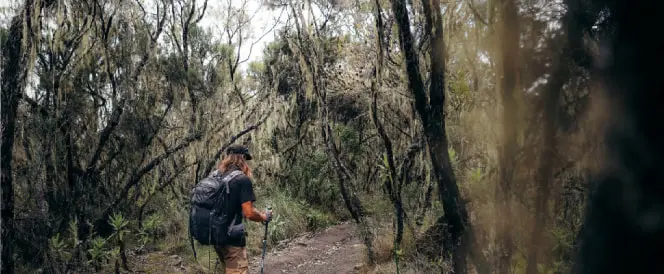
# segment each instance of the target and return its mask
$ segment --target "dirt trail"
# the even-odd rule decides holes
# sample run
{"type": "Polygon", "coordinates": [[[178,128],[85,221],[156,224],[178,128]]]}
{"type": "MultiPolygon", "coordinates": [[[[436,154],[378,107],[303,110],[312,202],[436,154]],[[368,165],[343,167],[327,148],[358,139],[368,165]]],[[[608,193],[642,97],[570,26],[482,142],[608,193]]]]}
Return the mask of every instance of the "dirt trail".
{"type": "MultiPolygon", "coordinates": [[[[287,273],[312,273],[316,274],[349,273],[358,273],[358,270],[364,261],[364,247],[357,237],[355,231],[355,226],[349,223],[344,223],[326,229],[322,231],[294,239],[287,243],[283,243],[279,246],[266,254],[264,266],[264,273],[268,274],[287,273]]],[[[250,259],[250,268],[249,273],[260,273],[260,255],[250,259]]]]}
{"type": "MultiPolygon", "coordinates": [[[[268,246],[269,251],[266,255],[264,270],[266,274],[288,273],[337,274],[357,273],[365,259],[364,247],[358,239],[355,232],[355,226],[350,223],[342,223],[314,233],[309,233],[297,238],[282,242],[274,247],[268,246]]],[[[214,273],[216,256],[212,252],[210,270],[207,264],[194,264],[188,263],[180,255],[169,252],[160,251],[142,254],[130,254],[130,272],[120,271],[124,273],[214,273]]],[[[260,254],[249,259],[250,266],[249,274],[260,273],[260,254]]],[[[199,250],[199,256],[205,261],[210,250],[204,248],[199,250]]],[[[216,269],[218,274],[220,269],[216,269]]]]}

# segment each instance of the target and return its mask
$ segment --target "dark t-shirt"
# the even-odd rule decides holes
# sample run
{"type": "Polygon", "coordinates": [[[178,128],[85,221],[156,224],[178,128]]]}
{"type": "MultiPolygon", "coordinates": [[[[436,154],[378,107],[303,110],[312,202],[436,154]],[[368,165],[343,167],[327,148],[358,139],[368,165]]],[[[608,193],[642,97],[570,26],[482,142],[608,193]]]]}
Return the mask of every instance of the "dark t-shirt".
{"type": "MultiPolygon", "coordinates": [[[[255,202],[256,200],[251,180],[243,174],[237,176],[229,182],[230,191],[227,216],[235,216],[235,225],[241,224],[243,220],[242,208],[242,204],[248,201],[255,202]]],[[[228,245],[242,247],[246,246],[246,241],[245,237],[238,239],[229,239],[228,245]]],[[[228,170],[227,173],[229,173],[233,170],[228,170]]]]}

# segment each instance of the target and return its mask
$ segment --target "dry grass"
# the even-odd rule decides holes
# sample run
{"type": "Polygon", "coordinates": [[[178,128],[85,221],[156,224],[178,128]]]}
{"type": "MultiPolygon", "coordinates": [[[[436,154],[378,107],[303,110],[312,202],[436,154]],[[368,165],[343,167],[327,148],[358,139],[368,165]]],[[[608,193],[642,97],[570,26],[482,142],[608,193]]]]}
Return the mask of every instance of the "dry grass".
{"type": "MultiPolygon", "coordinates": [[[[411,274],[434,273],[441,273],[439,266],[434,263],[430,262],[424,258],[419,256],[416,256],[407,261],[400,262],[399,269],[399,273],[404,274],[411,274]]],[[[365,267],[358,272],[366,274],[391,274],[396,273],[397,268],[393,261],[378,264],[371,269],[365,267]]],[[[445,265],[441,263],[441,266],[445,267],[445,265]]]]}

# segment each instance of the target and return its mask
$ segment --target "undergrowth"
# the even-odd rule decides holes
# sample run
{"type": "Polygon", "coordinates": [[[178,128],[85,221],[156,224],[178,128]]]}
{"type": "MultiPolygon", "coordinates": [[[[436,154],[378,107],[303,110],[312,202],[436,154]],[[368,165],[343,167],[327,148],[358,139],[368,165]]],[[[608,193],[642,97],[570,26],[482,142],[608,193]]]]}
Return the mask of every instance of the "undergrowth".
{"type": "MultiPolygon", "coordinates": [[[[159,259],[150,259],[151,257],[180,258],[187,269],[197,272],[206,271],[208,266],[214,267],[217,257],[212,248],[195,243],[198,260],[194,259],[188,232],[188,207],[182,205],[181,201],[164,194],[154,200],[149,216],[145,216],[141,226],[135,218],[130,219],[120,213],[115,213],[109,221],[116,231],[108,237],[103,237],[93,234],[85,241],[77,240],[76,222],[72,222],[70,232],[64,235],[57,234],[49,240],[50,250],[49,266],[39,269],[21,269],[18,273],[30,273],[41,272],[48,268],[57,271],[62,271],[74,269],[78,271],[111,272],[125,268],[124,255],[130,270],[157,271],[165,271],[161,265],[152,266],[153,262],[159,264],[159,259]]],[[[312,207],[304,201],[291,197],[287,191],[256,187],[257,200],[256,207],[262,210],[268,205],[273,208],[274,216],[269,225],[268,249],[283,240],[293,238],[303,233],[327,227],[336,223],[339,219],[334,214],[312,207]]],[[[247,249],[249,257],[261,254],[264,231],[264,224],[245,220],[245,226],[249,235],[247,239],[247,249]]]]}

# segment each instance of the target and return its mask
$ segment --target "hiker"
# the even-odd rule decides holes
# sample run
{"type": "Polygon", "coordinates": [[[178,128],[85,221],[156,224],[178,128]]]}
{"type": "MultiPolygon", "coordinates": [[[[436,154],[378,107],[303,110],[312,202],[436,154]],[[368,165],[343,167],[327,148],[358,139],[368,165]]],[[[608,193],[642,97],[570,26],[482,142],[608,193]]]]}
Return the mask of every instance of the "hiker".
{"type": "MultiPolygon", "coordinates": [[[[258,211],[253,204],[256,200],[252,185],[251,179],[252,175],[251,170],[247,163],[252,157],[247,148],[241,145],[231,145],[226,151],[226,155],[218,166],[218,172],[224,175],[236,170],[243,172],[229,181],[230,194],[226,214],[230,217],[235,219],[233,226],[238,226],[242,224],[242,217],[257,222],[269,222],[272,217],[272,212],[268,209],[264,214],[258,211]]],[[[233,237],[229,238],[226,245],[220,246],[215,246],[215,250],[221,261],[224,262],[226,274],[232,274],[237,273],[246,274],[248,271],[248,262],[246,248],[246,233],[242,233],[237,237],[233,237]]]]}

